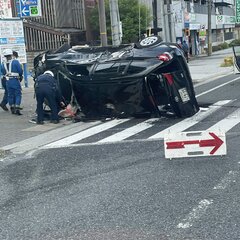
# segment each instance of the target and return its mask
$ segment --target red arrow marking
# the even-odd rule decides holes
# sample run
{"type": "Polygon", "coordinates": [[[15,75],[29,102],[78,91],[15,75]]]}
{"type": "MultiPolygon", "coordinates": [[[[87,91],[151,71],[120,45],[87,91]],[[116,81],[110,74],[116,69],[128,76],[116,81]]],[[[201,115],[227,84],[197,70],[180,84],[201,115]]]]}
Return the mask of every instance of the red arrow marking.
{"type": "Polygon", "coordinates": [[[212,146],[215,147],[211,150],[210,154],[214,154],[220,147],[223,143],[223,141],[217,136],[213,133],[209,132],[209,134],[213,137],[212,139],[202,140],[191,140],[185,141],[171,142],[167,142],[167,149],[176,149],[183,148],[188,144],[199,144],[199,147],[208,147],[212,146]]]}

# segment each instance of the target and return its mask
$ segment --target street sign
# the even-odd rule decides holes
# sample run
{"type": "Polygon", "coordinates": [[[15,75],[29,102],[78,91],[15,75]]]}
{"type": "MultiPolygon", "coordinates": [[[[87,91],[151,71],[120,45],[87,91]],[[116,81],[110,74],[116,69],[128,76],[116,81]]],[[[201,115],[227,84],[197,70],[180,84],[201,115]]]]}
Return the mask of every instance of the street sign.
{"type": "Polygon", "coordinates": [[[41,16],[41,0],[19,0],[20,10],[20,16],[23,17],[34,17],[41,16]]]}
{"type": "Polygon", "coordinates": [[[26,53],[25,42],[23,26],[23,21],[22,19],[18,19],[14,18],[16,19],[0,19],[0,55],[2,55],[3,51],[10,48],[11,49],[18,52],[19,57],[18,59],[21,63],[25,63],[27,62],[26,53]]]}
{"type": "Polygon", "coordinates": [[[165,157],[169,158],[192,157],[207,156],[226,155],[226,144],[225,133],[221,132],[199,131],[194,132],[186,132],[174,133],[169,133],[164,137],[164,141],[165,157]]]}

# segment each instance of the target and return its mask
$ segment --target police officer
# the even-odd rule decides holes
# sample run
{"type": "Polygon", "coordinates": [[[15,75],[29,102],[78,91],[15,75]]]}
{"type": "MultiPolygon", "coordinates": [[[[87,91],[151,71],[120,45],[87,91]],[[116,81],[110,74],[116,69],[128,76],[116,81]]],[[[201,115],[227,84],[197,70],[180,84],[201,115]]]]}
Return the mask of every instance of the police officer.
{"type": "Polygon", "coordinates": [[[20,110],[20,106],[22,98],[22,91],[21,87],[20,80],[21,79],[23,74],[23,70],[19,61],[15,59],[13,59],[13,51],[10,49],[6,49],[3,53],[6,59],[1,65],[1,71],[4,76],[6,80],[6,84],[8,95],[8,102],[10,106],[11,112],[12,114],[21,115],[20,110]]]}
{"type": "Polygon", "coordinates": [[[35,81],[35,91],[37,103],[37,111],[36,109],[37,115],[37,124],[44,124],[44,115],[43,104],[45,99],[46,99],[48,103],[51,110],[51,120],[50,122],[55,124],[59,123],[58,110],[59,110],[58,105],[58,99],[56,98],[60,97],[57,81],[54,77],[54,75],[52,71],[46,70],[43,74],[38,76],[35,81]]]}
{"type": "Polygon", "coordinates": [[[4,90],[4,94],[2,100],[0,104],[0,106],[4,111],[8,111],[9,110],[6,105],[7,105],[8,101],[8,97],[7,84],[6,86],[7,82],[6,78],[4,75],[1,79],[1,83],[4,90]]]}

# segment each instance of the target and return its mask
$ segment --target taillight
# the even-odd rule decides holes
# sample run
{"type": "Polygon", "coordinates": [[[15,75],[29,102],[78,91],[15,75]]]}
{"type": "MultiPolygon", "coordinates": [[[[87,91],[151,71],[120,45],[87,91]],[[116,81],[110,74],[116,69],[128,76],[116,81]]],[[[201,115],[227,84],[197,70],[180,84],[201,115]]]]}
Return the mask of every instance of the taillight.
{"type": "Polygon", "coordinates": [[[158,56],[158,59],[164,62],[166,62],[170,61],[173,57],[169,52],[164,52],[164,53],[158,56]]]}
{"type": "Polygon", "coordinates": [[[167,80],[168,84],[171,85],[174,83],[174,79],[172,74],[168,73],[164,73],[163,75],[167,80]]]}

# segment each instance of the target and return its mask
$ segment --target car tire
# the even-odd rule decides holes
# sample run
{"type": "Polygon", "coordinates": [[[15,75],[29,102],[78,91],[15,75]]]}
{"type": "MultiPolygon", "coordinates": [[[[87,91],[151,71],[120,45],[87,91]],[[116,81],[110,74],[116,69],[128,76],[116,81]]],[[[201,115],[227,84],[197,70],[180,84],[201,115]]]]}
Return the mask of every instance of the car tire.
{"type": "Polygon", "coordinates": [[[147,37],[143,39],[137,43],[136,42],[136,47],[140,49],[142,48],[146,48],[152,46],[158,45],[161,41],[162,43],[162,38],[159,36],[150,36],[148,37],[147,37]]]}

